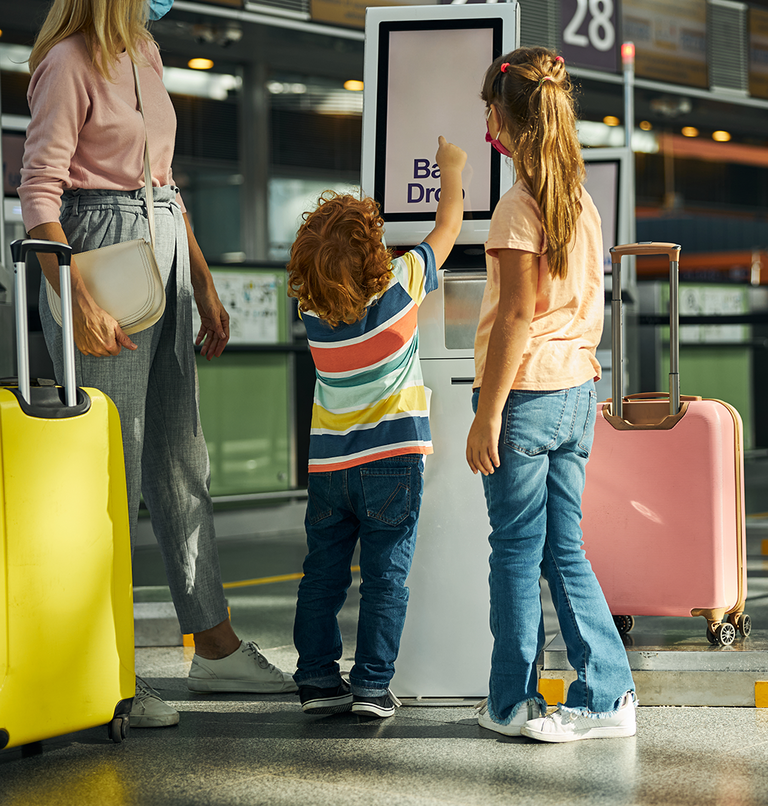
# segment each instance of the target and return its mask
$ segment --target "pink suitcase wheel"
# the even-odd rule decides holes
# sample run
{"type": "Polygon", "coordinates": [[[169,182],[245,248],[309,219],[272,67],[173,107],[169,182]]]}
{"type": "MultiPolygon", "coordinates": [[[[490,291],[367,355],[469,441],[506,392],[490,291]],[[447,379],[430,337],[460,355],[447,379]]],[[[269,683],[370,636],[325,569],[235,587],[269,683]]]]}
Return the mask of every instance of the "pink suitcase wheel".
{"type": "Polygon", "coordinates": [[[715,626],[713,631],[708,625],[707,634],[707,638],[710,643],[714,645],[725,646],[729,646],[734,642],[736,633],[735,627],[730,622],[721,622],[715,626]]]}
{"type": "Polygon", "coordinates": [[[619,634],[623,636],[629,633],[634,626],[634,620],[633,616],[623,615],[614,615],[613,619],[619,634]]]}
{"type": "Polygon", "coordinates": [[[728,621],[743,637],[747,637],[751,632],[751,619],[749,615],[745,613],[729,614],[728,621]]]}

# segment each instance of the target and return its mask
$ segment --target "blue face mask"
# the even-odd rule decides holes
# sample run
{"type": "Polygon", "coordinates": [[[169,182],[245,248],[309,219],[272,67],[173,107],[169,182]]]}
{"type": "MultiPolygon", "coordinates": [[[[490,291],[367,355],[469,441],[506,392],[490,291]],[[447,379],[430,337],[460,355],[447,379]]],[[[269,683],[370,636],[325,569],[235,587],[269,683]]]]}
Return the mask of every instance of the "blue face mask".
{"type": "Polygon", "coordinates": [[[159,20],[170,10],[173,4],[174,0],[149,0],[148,4],[149,6],[149,11],[148,15],[150,20],[159,20]]]}

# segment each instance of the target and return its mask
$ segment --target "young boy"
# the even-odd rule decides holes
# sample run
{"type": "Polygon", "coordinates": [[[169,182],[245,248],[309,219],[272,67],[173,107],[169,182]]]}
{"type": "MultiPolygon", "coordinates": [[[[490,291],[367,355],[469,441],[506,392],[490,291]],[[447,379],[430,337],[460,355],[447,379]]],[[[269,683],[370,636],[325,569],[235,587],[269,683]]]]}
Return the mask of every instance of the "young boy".
{"type": "Polygon", "coordinates": [[[397,701],[389,691],[406,613],[408,590],[405,584],[413,555],[423,483],[424,455],[433,452],[418,352],[417,308],[437,283],[436,272],[451,251],[463,219],[461,172],[467,159],[464,151],[440,137],[437,158],[441,188],[434,229],[421,245],[394,260],[381,242],[383,222],[375,201],[326,192],[299,230],[288,265],[290,294],[298,299],[317,373],[310,440],[308,502],[305,521],[308,548],[299,589],[293,639],[300,655],[294,677],[304,713],[325,714],[348,711],[375,718],[392,717],[397,701]],[[352,580],[350,565],[358,538],[360,542],[361,592],[355,661],[347,683],[339,673],[342,644],[337,618],[352,580]]]}

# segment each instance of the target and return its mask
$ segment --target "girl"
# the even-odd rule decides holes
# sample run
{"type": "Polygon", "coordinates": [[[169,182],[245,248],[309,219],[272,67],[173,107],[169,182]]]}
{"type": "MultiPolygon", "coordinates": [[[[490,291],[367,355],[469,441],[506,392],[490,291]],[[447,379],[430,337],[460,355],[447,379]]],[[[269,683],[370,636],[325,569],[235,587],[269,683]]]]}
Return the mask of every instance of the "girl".
{"type": "Polygon", "coordinates": [[[466,455],[471,470],[481,472],[492,531],[490,566],[491,628],[494,638],[489,693],[478,717],[480,726],[508,735],[522,735],[548,742],[633,735],[635,731],[635,689],[625,651],[597,581],[581,547],[581,499],[597,410],[594,383],[601,370],[594,354],[602,332],[604,300],[600,217],[582,183],[584,168],[576,133],[571,84],[562,58],[543,48],[522,48],[493,62],[485,75],[481,96],[487,105],[488,140],[499,152],[514,159],[517,181],[495,208],[486,245],[488,277],[475,343],[476,378],[473,399],[475,418],[468,437],[466,455]],[[538,692],[536,662],[545,640],[538,578],[547,578],[571,664],[578,673],[565,702],[550,717],[538,692]]]}
{"type": "Polygon", "coordinates": [[[375,201],[327,193],[301,226],[288,263],[290,295],[298,297],[317,373],[311,432],[306,526],[308,549],[298,595],[293,639],[300,656],[295,677],[304,713],[327,714],[351,710],[368,718],[391,718],[398,703],[389,690],[406,613],[408,590],[405,584],[413,555],[423,482],[424,455],[433,452],[418,351],[417,309],[428,293],[437,287],[437,271],[451,252],[463,219],[461,172],[466,160],[466,153],[440,136],[437,157],[441,187],[434,228],[422,244],[394,260],[382,242],[383,221],[375,201]],[[351,581],[350,562],[359,538],[362,584],[355,661],[347,682],[341,679],[338,661],[343,651],[337,619],[351,581]]]}

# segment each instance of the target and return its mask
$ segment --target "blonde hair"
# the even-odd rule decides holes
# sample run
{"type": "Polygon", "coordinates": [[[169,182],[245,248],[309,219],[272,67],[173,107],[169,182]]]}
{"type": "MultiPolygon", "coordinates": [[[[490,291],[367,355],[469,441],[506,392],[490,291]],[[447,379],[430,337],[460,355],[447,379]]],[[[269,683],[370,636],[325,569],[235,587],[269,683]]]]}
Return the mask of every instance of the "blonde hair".
{"type": "Polygon", "coordinates": [[[54,0],[35,42],[29,60],[30,72],[34,72],[51,49],[62,40],[77,33],[84,33],[89,55],[95,70],[107,80],[111,80],[111,70],[124,48],[132,60],[139,64],[147,62],[139,47],[144,43],[153,43],[154,39],[147,29],[148,0],[54,0]]]}
{"type": "Polygon", "coordinates": [[[514,166],[518,176],[527,186],[539,207],[548,244],[547,253],[550,276],[564,278],[568,269],[568,250],[581,209],[580,195],[585,169],[576,129],[572,85],[561,57],[543,47],[518,49],[495,60],[486,73],[480,95],[486,104],[496,106],[501,116],[502,125],[512,144],[514,166]]]}

